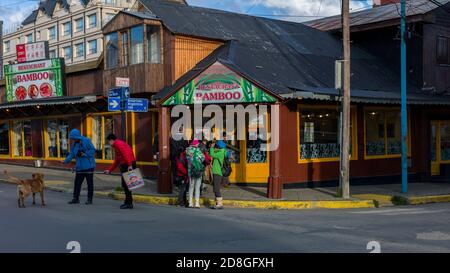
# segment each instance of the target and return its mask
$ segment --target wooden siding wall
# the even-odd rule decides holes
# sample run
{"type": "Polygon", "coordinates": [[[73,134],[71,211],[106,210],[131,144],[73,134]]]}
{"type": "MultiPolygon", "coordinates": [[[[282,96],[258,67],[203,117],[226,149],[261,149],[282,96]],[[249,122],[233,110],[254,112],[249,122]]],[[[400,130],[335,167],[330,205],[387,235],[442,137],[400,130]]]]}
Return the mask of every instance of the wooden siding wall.
{"type": "Polygon", "coordinates": [[[164,77],[165,81],[164,82],[165,86],[169,86],[173,84],[175,81],[175,68],[174,70],[175,64],[175,35],[174,35],[166,28],[164,28],[163,42],[163,46],[164,70],[164,77]]]}
{"type": "Polygon", "coordinates": [[[93,70],[74,73],[68,74],[66,77],[66,86],[67,96],[92,95],[101,95],[103,90],[103,70],[97,69],[99,70],[93,70]]]}
{"type": "Polygon", "coordinates": [[[437,37],[441,36],[450,38],[450,27],[444,27],[436,25],[424,25],[424,44],[423,67],[424,83],[425,87],[434,87],[438,91],[450,91],[450,65],[439,65],[437,62],[437,46],[437,37]]]}
{"type": "Polygon", "coordinates": [[[174,73],[175,79],[172,81],[175,81],[182,76],[187,72],[193,68],[196,64],[209,55],[216,49],[222,45],[222,43],[216,41],[212,41],[204,40],[183,36],[175,36],[175,60],[174,67],[175,71],[174,73]]]}
{"type": "Polygon", "coordinates": [[[131,93],[153,92],[157,92],[164,87],[164,69],[163,64],[142,64],[130,65],[125,67],[121,67],[114,69],[104,71],[103,84],[103,90],[105,95],[107,95],[107,91],[111,88],[115,86],[115,77],[126,77],[130,78],[130,85],[131,93]]]}
{"type": "Polygon", "coordinates": [[[153,112],[148,112],[146,113],[141,113],[138,115],[136,115],[135,125],[136,127],[135,143],[136,147],[136,156],[140,161],[153,162],[152,143],[154,136],[152,133],[153,122],[152,118],[153,112]]]}

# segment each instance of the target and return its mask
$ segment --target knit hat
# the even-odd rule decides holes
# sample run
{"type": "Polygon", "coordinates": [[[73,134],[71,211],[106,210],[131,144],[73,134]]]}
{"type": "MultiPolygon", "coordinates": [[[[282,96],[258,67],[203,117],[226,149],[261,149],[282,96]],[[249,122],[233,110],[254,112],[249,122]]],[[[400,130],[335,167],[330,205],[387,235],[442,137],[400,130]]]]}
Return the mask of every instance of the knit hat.
{"type": "Polygon", "coordinates": [[[197,147],[199,143],[199,140],[196,138],[194,138],[191,142],[191,144],[189,145],[197,147]]]}
{"type": "Polygon", "coordinates": [[[226,148],[226,144],[223,140],[219,140],[218,142],[217,140],[217,145],[219,149],[221,149],[226,148]]]}

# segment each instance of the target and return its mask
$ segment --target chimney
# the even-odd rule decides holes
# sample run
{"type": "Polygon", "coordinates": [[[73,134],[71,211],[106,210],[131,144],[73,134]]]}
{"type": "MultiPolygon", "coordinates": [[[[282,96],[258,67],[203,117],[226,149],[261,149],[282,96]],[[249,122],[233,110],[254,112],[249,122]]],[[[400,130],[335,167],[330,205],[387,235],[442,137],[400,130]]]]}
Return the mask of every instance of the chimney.
{"type": "Polygon", "coordinates": [[[395,2],[395,4],[400,3],[400,0],[373,0],[373,7],[381,6],[390,4],[394,4],[395,2]]]}

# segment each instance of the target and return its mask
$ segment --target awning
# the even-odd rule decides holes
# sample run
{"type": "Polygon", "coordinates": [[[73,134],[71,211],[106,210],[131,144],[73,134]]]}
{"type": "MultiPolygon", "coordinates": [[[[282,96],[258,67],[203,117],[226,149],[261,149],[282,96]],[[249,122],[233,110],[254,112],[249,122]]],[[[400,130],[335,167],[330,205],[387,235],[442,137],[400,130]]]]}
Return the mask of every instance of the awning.
{"type": "MultiPolygon", "coordinates": [[[[380,91],[358,90],[351,90],[351,102],[358,103],[388,104],[401,104],[401,97],[399,92],[380,91]]],[[[303,88],[303,90],[295,90],[292,88],[294,92],[282,95],[284,98],[309,99],[327,101],[341,101],[341,95],[337,90],[329,88],[303,88]]],[[[450,95],[445,95],[421,93],[411,93],[413,92],[407,94],[407,104],[414,105],[450,105],[450,95]]]]}
{"type": "Polygon", "coordinates": [[[0,104],[0,109],[7,109],[23,107],[38,106],[54,105],[77,104],[88,103],[92,103],[97,101],[97,96],[67,96],[65,97],[60,97],[45,99],[28,100],[22,101],[11,102],[0,104]]]}

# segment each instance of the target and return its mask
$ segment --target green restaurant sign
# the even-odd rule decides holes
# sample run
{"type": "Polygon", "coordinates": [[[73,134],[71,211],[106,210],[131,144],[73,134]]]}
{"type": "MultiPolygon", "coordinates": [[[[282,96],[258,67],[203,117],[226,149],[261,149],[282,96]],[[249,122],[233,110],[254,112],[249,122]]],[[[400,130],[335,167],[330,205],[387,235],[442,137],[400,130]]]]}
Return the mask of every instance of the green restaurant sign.
{"type": "Polygon", "coordinates": [[[200,103],[205,104],[245,103],[255,103],[274,102],[277,100],[244,78],[238,75],[217,61],[216,63],[211,66],[165,101],[161,104],[165,106],[200,103]]]}
{"type": "Polygon", "coordinates": [[[64,86],[63,75],[63,71],[64,67],[62,59],[55,58],[46,60],[23,63],[9,65],[5,65],[4,68],[6,83],[6,97],[8,102],[39,99],[44,98],[58,97],[63,95],[64,86]]]}

